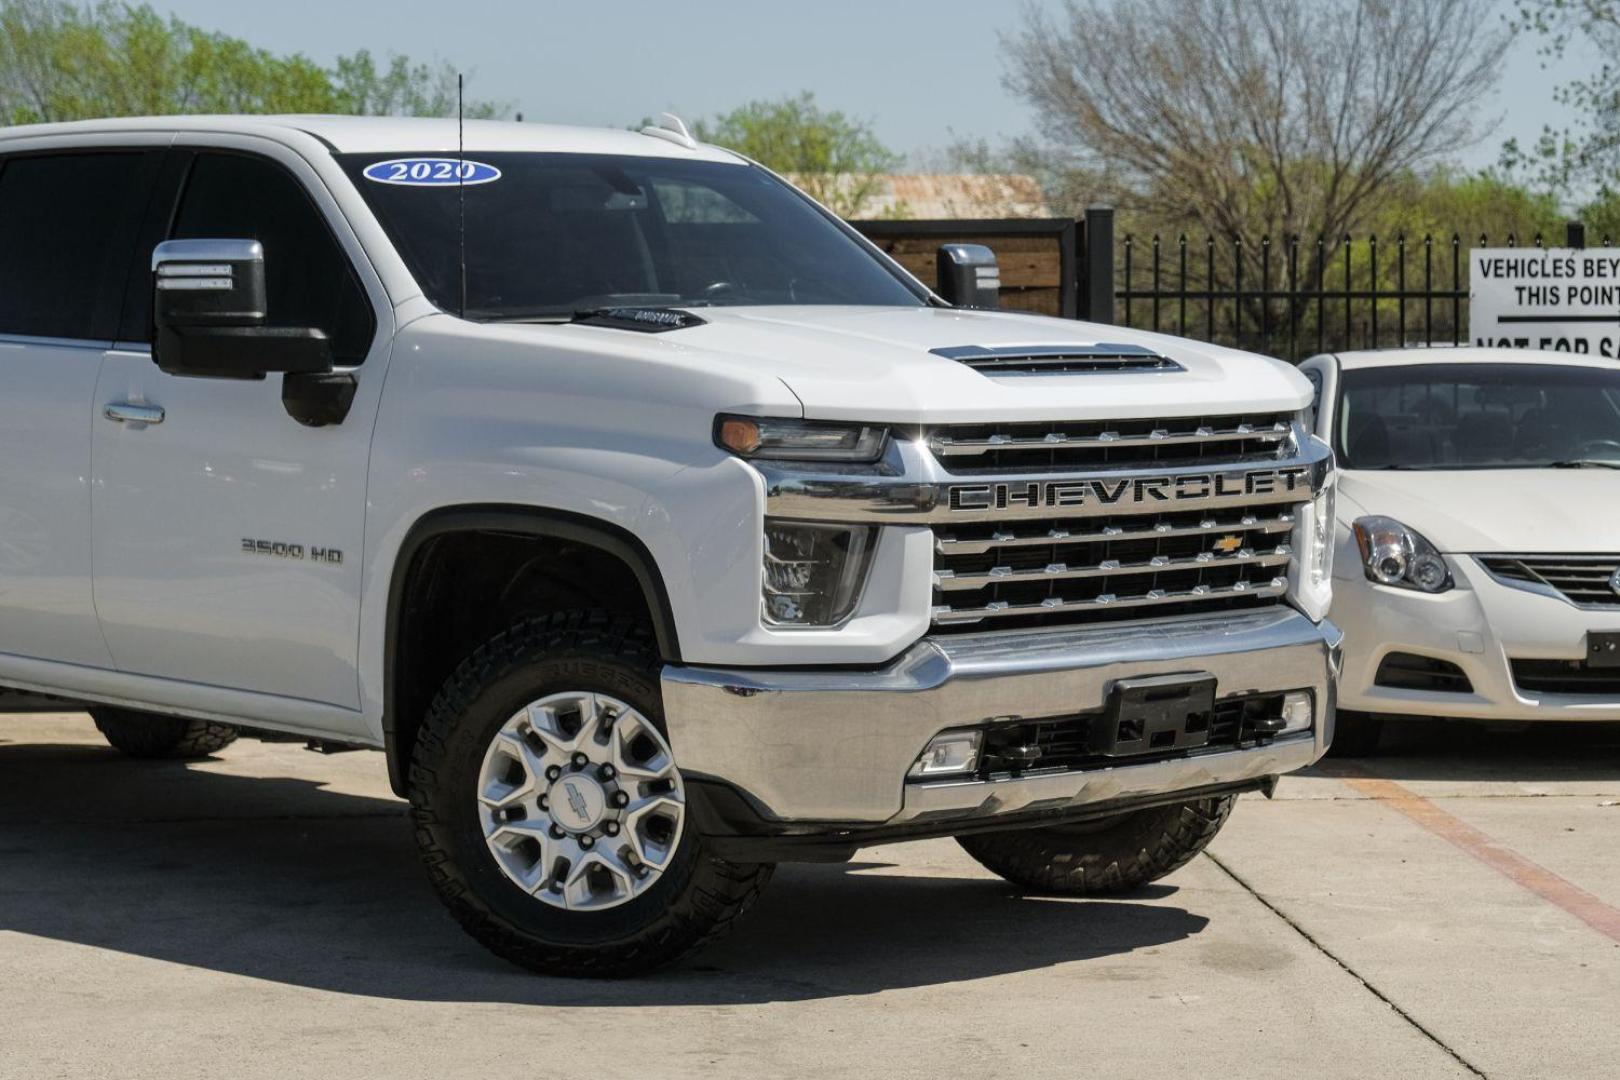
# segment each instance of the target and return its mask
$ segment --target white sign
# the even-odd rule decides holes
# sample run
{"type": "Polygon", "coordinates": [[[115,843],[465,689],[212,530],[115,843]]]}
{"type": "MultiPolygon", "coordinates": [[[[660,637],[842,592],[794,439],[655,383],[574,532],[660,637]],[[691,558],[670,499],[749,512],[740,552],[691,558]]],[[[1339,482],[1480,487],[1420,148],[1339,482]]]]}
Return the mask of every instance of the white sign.
{"type": "Polygon", "coordinates": [[[1474,345],[1548,350],[1620,358],[1620,249],[1477,248],[1470,251],[1470,337],[1474,345]]]}

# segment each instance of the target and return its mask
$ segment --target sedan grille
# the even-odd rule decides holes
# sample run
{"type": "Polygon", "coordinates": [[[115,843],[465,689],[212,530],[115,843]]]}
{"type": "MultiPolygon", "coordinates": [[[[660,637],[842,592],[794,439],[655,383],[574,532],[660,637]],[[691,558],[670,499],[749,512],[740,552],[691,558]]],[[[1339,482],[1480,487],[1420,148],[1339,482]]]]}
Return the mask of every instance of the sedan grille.
{"type": "Polygon", "coordinates": [[[1594,667],[1584,661],[1514,659],[1511,664],[1514,681],[1520,690],[1535,693],[1578,695],[1593,695],[1611,698],[1620,697],[1620,668],[1594,667]]]}
{"type": "Polygon", "coordinates": [[[1478,559],[1493,576],[1507,584],[1557,593],[1572,603],[1584,608],[1607,609],[1620,608],[1620,593],[1613,584],[1620,569],[1620,555],[1485,555],[1478,559]]]}

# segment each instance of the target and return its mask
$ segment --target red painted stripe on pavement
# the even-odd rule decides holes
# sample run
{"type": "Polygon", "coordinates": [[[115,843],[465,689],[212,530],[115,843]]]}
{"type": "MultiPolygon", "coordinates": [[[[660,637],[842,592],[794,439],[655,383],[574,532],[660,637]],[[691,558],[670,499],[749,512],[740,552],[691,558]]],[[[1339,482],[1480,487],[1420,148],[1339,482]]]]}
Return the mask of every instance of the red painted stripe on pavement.
{"type": "Polygon", "coordinates": [[[1615,941],[1620,943],[1620,910],[1558,875],[1502,845],[1484,833],[1395,781],[1378,777],[1347,763],[1326,761],[1318,768],[1363,794],[1389,806],[1532,893],[1554,905],[1615,941]]]}

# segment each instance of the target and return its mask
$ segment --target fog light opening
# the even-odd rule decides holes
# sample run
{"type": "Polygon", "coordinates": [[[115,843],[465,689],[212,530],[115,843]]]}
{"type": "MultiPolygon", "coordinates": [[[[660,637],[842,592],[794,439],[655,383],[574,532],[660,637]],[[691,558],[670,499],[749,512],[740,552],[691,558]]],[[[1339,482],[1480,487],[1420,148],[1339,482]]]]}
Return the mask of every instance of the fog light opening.
{"type": "Polygon", "coordinates": [[[933,738],[907,773],[911,779],[924,779],[973,773],[977,770],[983,737],[982,731],[977,730],[948,731],[933,738]]]}
{"type": "Polygon", "coordinates": [[[1283,725],[1277,735],[1287,735],[1308,732],[1313,729],[1314,714],[1312,696],[1309,692],[1298,691],[1285,694],[1282,710],[1283,725]]]}

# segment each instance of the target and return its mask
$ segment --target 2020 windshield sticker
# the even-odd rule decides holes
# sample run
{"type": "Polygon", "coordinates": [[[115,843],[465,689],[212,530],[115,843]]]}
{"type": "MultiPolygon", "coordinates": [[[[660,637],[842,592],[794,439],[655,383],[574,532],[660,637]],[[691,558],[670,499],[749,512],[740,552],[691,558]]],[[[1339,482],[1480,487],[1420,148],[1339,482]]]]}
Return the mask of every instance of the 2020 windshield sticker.
{"type": "Polygon", "coordinates": [[[448,186],[485,184],[499,179],[502,174],[499,168],[483,162],[440,157],[392,159],[375,163],[363,169],[363,176],[374,182],[403,186],[448,186]]]}

